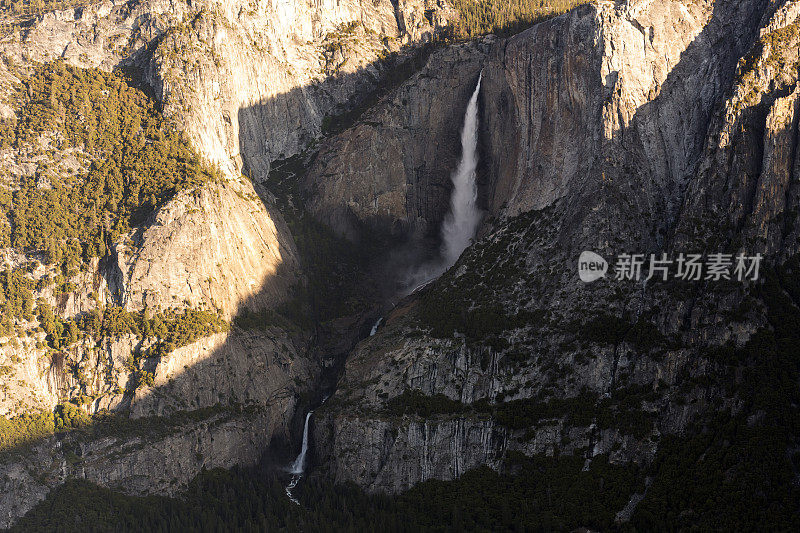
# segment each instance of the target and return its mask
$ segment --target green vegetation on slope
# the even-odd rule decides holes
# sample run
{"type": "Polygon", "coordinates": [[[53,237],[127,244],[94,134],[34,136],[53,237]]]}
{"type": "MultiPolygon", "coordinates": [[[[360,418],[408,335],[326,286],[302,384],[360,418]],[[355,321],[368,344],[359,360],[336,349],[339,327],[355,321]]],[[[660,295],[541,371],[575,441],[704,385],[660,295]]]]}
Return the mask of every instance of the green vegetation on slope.
{"type": "Polygon", "coordinates": [[[460,19],[454,33],[458,37],[467,38],[490,33],[509,35],[520,31],[544,19],[564,13],[579,5],[586,4],[588,0],[450,0],[450,4],[458,11],[460,19]]]}
{"type": "MultiPolygon", "coordinates": [[[[207,336],[226,330],[230,327],[216,311],[189,309],[178,311],[170,310],[153,314],[146,312],[133,313],[118,307],[110,307],[101,312],[93,310],[75,320],[65,320],[54,314],[47,302],[39,301],[35,310],[40,322],[40,327],[46,334],[46,339],[52,361],[60,361],[56,368],[66,366],[64,352],[60,351],[86,337],[94,339],[99,347],[104,339],[132,335],[149,343],[149,348],[131,353],[126,364],[126,369],[132,373],[132,380],[127,384],[130,391],[142,385],[153,386],[154,374],[145,369],[145,362],[149,359],[162,357],[172,351],[207,336]]],[[[29,413],[9,419],[0,415],[0,451],[4,450],[48,436],[57,431],[64,431],[96,423],[103,418],[90,417],[75,406],[91,402],[93,398],[84,394],[87,385],[85,376],[80,364],[72,362],[66,370],[72,374],[82,391],[68,403],[60,404],[54,412],[29,413]]],[[[0,370],[0,377],[12,372],[11,367],[3,366],[0,370]]]]}
{"type": "MultiPolygon", "coordinates": [[[[18,459],[16,455],[19,451],[27,452],[30,447],[55,434],[62,434],[60,440],[65,450],[79,448],[78,443],[83,442],[94,441],[108,437],[124,440],[138,438],[144,442],[154,442],[168,435],[191,428],[196,428],[200,422],[211,425],[224,423],[236,418],[253,415],[258,408],[234,403],[224,405],[220,404],[191,411],[179,411],[167,416],[152,416],[132,419],[125,413],[102,411],[90,417],[85,411],[70,403],[58,404],[53,412],[41,411],[12,418],[0,417],[0,461],[14,461],[18,459]]],[[[73,462],[83,461],[83,458],[72,458],[73,462]]]]}
{"type": "Polygon", "coordinates": [[[88,424],[90,420],[89,415],[70,403],[58,405],[53,412],[47,412],[29,413],[9,419],[0,415],[0,452],[8,450],[49,436],[58,431],[63,431],[84,426],[88,424]]]}
{"type": "Polygon", "coordinates": [[[102,313],[94,310],[83,316],[79,322],[80,331],[95,339],[116,338],[126,335],[133,335],[150,344],[149,348],[135,351],[130,355],[126,366],[133,374],[133,382],[129,384],[129,388],[135,389],[141,385],[153,386],[154,374],[143,367],[146,360],[165,356],[172,351],[207,336],[228,330],[229,324],[223,320],[219,312],[199,309],[169,310],[152,314],[146,311],[136,313],[127,311],[120,307],[109,307],[102,313]]]}
{"type": "MultiPolygon", "coordinates": [[[[567,416],[569,425],[584,425],[594,420],[599,428],[616,428],[650,444],[658,443],[657,457],[646,472],[654,481],[625,530],[650,531],[681,529],[792,530],[800,527],[800,451],[800,342],[800,257],[795,257],[775,272],[765,271],[763,282],[744,298],[739,315],[766,314],[770,327],[759,330],[743,348],[727,345],[698,348],[708,364],[702,374],[696,365],[687,366],[666,394],[662,387],[628,387],[611,391],[611,398],[581,397],[542,403],[532,399],[493,404],[464,405],[440,395],[428,397],[415,390],[387,402],[388,415],[493,416],[504,427],[521,430],[557,417],[567,416]],[[684,436],[664,435],[665,429],[658,426],[657,409],[670,409],[674,418],[700,412],[684,436]]],[[[433,335],[452,336],[454,331],[470,333],[481,342],[504,327],[514,327],[513,308],[505,321],[474,322],[480,329],[471,328],[470,314],[491,306],[498,296],[487,292],[479,280],[465,282],[448,274],[422,298],[434,307],[421,310],[423,323],[433,335]]],[[[630,318],[602,314],[582,323],[582,340],[609,345],[627,342],[640,352],[675,350],[678,339],[666,338],[645,314],[636,324],[630,318]]],[[[492,240],[485,241],[461,258],[471,263],[492,240]]],[[[467,272],[489,272],[477,261],[467,272]]]]}
{"type": "Polygon", "coordinates": [[[90,3],[88,0],[0,0],[0,13],[8,15],[35,15],[55,10],[61,10],[86,5],[90,3]]]}
{"type": "Polygon", "coordinates": [[[652,530],[655,525],[666,522],[684,530],[697,525],[706,530],[796,530],[800,524],[800,391],[800,310],[795,303],[800,293],[797,273],[800,263],[796,256],[776,272],[767,269],[763,285],[757,288],[756,294],[766,307],[771,328],[758,331],[745,346],[724,358],[704,389],[709,390],[716,384],[729,399],[737,398],[737,413],[721,412],[712,420],[691,428],[686,439],[668,437],[661,444],[652,468],[655,481],[634,517],[634,523],[642,530],[652,530]]]}
{"type": "Polygon", "coordinates": [[[158,340],[158,353],[164,353],[227,327],[217,313],[204,310],[168,311],[145,317],[144,312],[135,315],[113,307],[101,311],[95,310],[77,320],[62,320],[43,299],[34,304],[34,293],[54,283],[56,295],[76,290],[70,281],[92,258],[105,256],[109,242],[114,242],[179,192],[221,179],[217,171],[204,164],[183,135],[166,122],[151,100],[122,73],[109,73],[96,69],[80,69],[59,61],[38,65],[15,87],[11,99],[17,119],[0,122],[2,144],[36,165],[32,176],[6,177],[0,183],[0,248],[12,247],[21,252],[39,253],[45,262],[57,265],[56,275],[35,281],[31,273],[39,266],[35,260],[15,269],[7,267],[0,271],[0,335],[13,333],[13,319],[38,320],[51,348],[60,350],[78,341],[78,330],[98,340],[129,333],[158,340]]]}
{"type": "MultiPolygon", "coordinates": [[[[3,302],[5,294],[2,280],[5,274],[0,272],[0,307],[14,311],[18,308],[22,310],[17,316],[28,319],[36,318],[39,323],[39,330],[45,333],[47,346],[55,350],[64,349],[74,344],[83,336],[91,337],[99,344],[103,339],[114,338],[131,334],[142,340],[156,341],[155,347],[150,350],[149,356],[166,354],[173,350],[189,344],[202,337],[227,330],[229,326],[218,311],[211,311],[200,309],[169,310],[152,313],[147,311],[139,312],[130,312],[118,306],[110,306],[101,311],[95,308],[75,319],[64,319],[55,313],[50,305],[43,299],[38,300],[35,308],[31,309],[30,292],[23,293],[20,304],[8,298],[3,302]]],[[[13,330],[8,316],[4,316],[0,325],[0,333],[11,334],[13,330]]]]}
{"type": "Polygon", "coordinates": [[[521,430],[539,425],[545,425],[551,421],[566,418],[569,426],[586,427],[594,423],[601,429],[617,429],[623,434],[629,434],[641,439],[654,429],[655,414],[644,409],[643,402],[652,401],[658,397],[657,393],[645,387],[631,387],[615,390],[610,396],[602,398],[587,391],[570,398],[554,398],[547,400],[532,398],[492,403],[483,400],[468,404],[453,400],[442,394],[426,395],[418,390],[407,390],[387,402],[386,413],[395,416],[414,415],[426,418],[436,415],[478,416],[491,417],[500,425],[512,430],[521,430]]]}
{"type": "Polygon", "coordinates": [[[0,186],[0,247],[12,246],[18,250],[43,252],[46,263],[62,263],[73,269],[90,258],[105,256],[107,242],[116,240],[133,226],[142,222],[149,213],[179,192],[219,178],[217,171],[206,167],[184,137],[164,120],[149,98],[120,73],[107,73],[97,69],[80,69],[58,61],[37,66],[31,75],[23,78],[13,98],[17,121],[3,123],[3,143],[30,157],[38,165],[33,175],[0,186]]]}
{"type": "Polygon", "coordinates": [[[10,335],[13,331],[13,317],[20,317],[28,319],[33,318],[33,297],[32,293],[34,282],[30,279],[24,276],[20,270],[14,270],[7,268],[0,272],[0,336],[10,335]]]}
{"type": "Polygon", "coordinates": [[[518,255],[508,251],[518,242],[528,238],[535,224],[547,222],[552,215],[552,210],[546,209],[541,211],[531,211],[510,219],[494,237],[483,239],[467,249],[455,265],[421,293],[421,304],[418,311],[422,326],[429,329],[430,335],[437,338],[452,338],[455,333],[464,334],[469,341],[491,342],[492,338],[498,339],[504,331],[527,326],[540,327],[546,320],[546,314],[540,310],[508,309],[499,304],[512,289],[517,280],[524,279],[525,264],[518,255]]]}
{"type": "Polygon", "coordinates": [[[120,307],[110,307],[104,313],[90,312],[84,317],[81,329],[96,338],[107,337],[117,337],[128,334],[132,334],[143,340],[159,340],[160,349],[164,354],[191,343],[198,339],[227,329],[228,325],[222,318],[219,312],[199,309],[170,310],[153,314],[146,312],[129,312],[120,307]]]}
{"type": "Polygon", "coordinates": [[[454,482],[427,481],[396,497],[368,496],[353,485],[335,486],[316,475],[302,481],[295,492],[302,506],[293,505],[282,490],[286,481],[267,468],[203,471],[179,499],[129,497],[74,479],[54,491],[15,526],[14,531],[84,531],[88,525],[98,531],[278,531],[468,531],[563,531],[583,527],[606,531],[666,531],[678,529],[715,530],[794,530],[800,527],[800,496],[794,479],[800,456],[785,453],[797,432],[796,354],[791,361],[775,360],[782,357],[769,345],[789,332],[763,336],[747,349],[762,362],[743,376],[742,386],[754,396],[746,412],[733,416],[723,410],[713,422],[694,429],[687,438],[663,436],[655,462],[649,467],[610,464],[604,454],[593,458],[587,471],[584,455],[527,458],[510,452],[502,476],[484,466],[468,472],[454,482]],[[629,523],[615,524],[615,517],[634,494],[644,494],[629,523]],[[645,493],[645,476],[654,479],[645,493]],[[748,420],[752,408],[762,414],[748,420]],[[796,390],[784,397],[786,387],[796,390]],[[785,379],[779,375],[789,369],[785,379]]]}

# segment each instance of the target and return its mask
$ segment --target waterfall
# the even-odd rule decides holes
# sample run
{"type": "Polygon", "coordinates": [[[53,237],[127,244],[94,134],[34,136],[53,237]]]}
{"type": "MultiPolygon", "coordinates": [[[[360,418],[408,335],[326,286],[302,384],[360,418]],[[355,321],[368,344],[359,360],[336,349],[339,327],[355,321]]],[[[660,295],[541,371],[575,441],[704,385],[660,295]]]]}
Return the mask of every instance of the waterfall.
{"type": "MultiPolygon", "coordinates": [[[[291,479],[285,489],[288,498],[299,507],[300,503],[293,495],[292,490],[295,488],[305,472],[305,461],[308,449],[309,441],[309,428],[310,420],[314,410],[310,410],[307,414],[305,418],[301,451],[294,461],[287,470],[292,475],[291,479]]],[[[330,395],[325,395],[320,405],[323,405],[328,399],[330,395]]]]}
{"type": "MultiPolygon", "coordinates": [[[[285,488],[285,491],[289,499],[294,503],[299,506],[300,502],[294,497],[292,491],[297,485],[304,472],[305,464],[305,459],[308,448],[308,439],[309,423],[313,410],[308,412],[305,418],[301,451],[288,470],[292,474],[292,478],[285,488]]],[[[323,401],[327,400],[327,396],[323,401]]]]}
{"type": "Polygon", "coordinates": [[[300,506],[300,502],[294,497],[292,491],[297,485],[300,479],[301,475],[293,475],[289,483],[285,488],[285,492],[288,498],[296,505],[300,506]]]}
{"type": "Polygon", "coordinates": [[[309,411],[305,419],[301,452],[297,457],[294,462],[291,469],[291,473],[297,475],[301,475],[304,473],[305,459],[308,447],[308,440],[309,422],[313,411],[309,411]]]}
{"type": "Polygon", "coordinates": [[[406,274],[403,284],[405,295],[410,294],[422,288],[437,278],[455,263],[461,254],[470,244],[476,233],[482,214],[477,205],[476,171],[478,160],[478,101],[482,80],[482,71],[466,108],[461,134],[462,154],[457,167],[451,177],[453,185],[450,201],[450,208],[444,219],[441,230],[442,242],[439,259],[415,267],[406,274]]]}
{"type": "Polygon", "coordinates": [[[374,336],[383,320],[383,317],[380,317],[377,321],[373,326],[370,333],[370,336],[374,336]]]}
{"type": "Polygon", "coordinates": [[[461,134],[462,154],[461,159],[456,170],[452,176],[453,189],[450,204],[450,210],[445,218],[442,230],[442,252],[445,269],[453,265],[462,253],[469,245],[476,232],[481,217],[481,213],[476,204],[477,197],[476,174],[478,159],[477,143],[478,139],[478,107],[477,102],[481,86],[482,76],[482,71],[467,107],[461,134]]]}

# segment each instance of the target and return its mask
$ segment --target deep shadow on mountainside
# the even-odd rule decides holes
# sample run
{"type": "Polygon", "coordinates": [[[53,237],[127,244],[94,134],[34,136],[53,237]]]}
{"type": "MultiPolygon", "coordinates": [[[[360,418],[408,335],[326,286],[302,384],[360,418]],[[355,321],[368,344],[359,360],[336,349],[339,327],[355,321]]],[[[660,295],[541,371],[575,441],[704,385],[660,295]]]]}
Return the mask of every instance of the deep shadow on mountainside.
{"type": "MultiPolygon", "coordinates": [[[[492,134],[518,124],[510,88],[491,86],[509,42],[493,47],[482,102],[482,123],[492,124],[487,109],[497,109],[500,125],[482,130],[483,180],[493,184],[481,197],[492,216],[478,241],[439,282],[399,304],[376,335],[354,348],[339,389],[319,412],[314,434],[317,472],[300,485],[302,510],[291,506],[270,466],[201,473],[185,495],[187,501],[130,499],[74,480],[54,492],[19,527],[85,526],[83,515],[100,529],[177,527],[198,529],[216,523],[225,528],[385,528],[393,530],[554,529],[792,528],[798,520],[798,320],[796,217],[785,205],[779,222],[762,215],[771,198],[795,198],[794,182],[774,183],[770,139],[790,146],[784,162],[790,176],[797,176],[797,103],[786,124],[766,125],[776,102],[797,93],[779,83],[732,121],[726,117],[740,57],[751,51],[758,61],[755,23],[703,79],[718,90],[691,113],[700,126],[669,129],[672,109],[698,90],[681,86],[684,75],[726,29],[725,22],[738,14],[735,2],[717,2],[709,25],[684,52],[655,99],[636,109],[629,123],[604,139],[597,125],[596,155],[580,178],[552,188],[568,191],[547,205],[504,216],[497,190],[512,190],[515,176],[495,176],[506,168],[491,150],[514,153],[492,134]],[[574,262],[580,249],[595,249],[608,258],[620,252],[738,251],[743,243],[768,257],[761,282],[747,285],[658,283],[621,288],[609,279],[587,288],[576,286],[574,262]],[[652,143],[664,147],[691,137],[686,155],[692,166],[661,177],[662,168],[645,145],[652,130],[675,133],[652,143]],[[400,486],[409,479],[422,483],[398,496],[367,496],[350,484],[334,487],[332,482],[357,481],[372,492],[400,486]],[[478,426],[483,456],[465,468],[461,448],[478,426]],[[759,240],[759,227],[778,227],[778,246],[759,240]],[[435,467],[458,480],[442,482],[424,472],[435,467]],[[726,130],[734,140],[728,145],[713,144],[726,130]],[[507,377],[536,375],[533,385],[507,377]],[[714,188],[728,178],[734,184],[720,193],[714,188]],[[630,520],[617,523],[618,513],[627,509],[630,520]],[[759,203],[759,191],[778,190],[759,203]],[[121,522],[104,521],[113,510],[121,522]]],[[[170,391],[193,389],[193,373],[240,382],[247,374],[225,368],[227,350],[254,337],[298,338],[296,353],[305,353],[312,384],[329,375],[331,388],[345,357],[380,313],[383,279],[368,276],[390,239],[414,238],[418,218],[430,238],[447,195],[413,188],[398,194],[402,216],[362,218],[338,204],[330,220],[346,220],[348,241],[304,211],[299,200],[312,193],[282,180],[302,175],[317,162],[316,148],[293,161],[275,165],[272,175],[256,188],[276,219],[279,208],[297,244],[304,275],[290,298],[267,315],[258,305],[240,317],[226,343],[171,384],[150,392],[152,413],[168,412],[170,391]],[[434,198],[422,216],[416,208],[419,197],[434,198]]],[[[268,446],[266,427],[277,419],[276,446],[267,463],[288,461],[306,410],[321,400],[321,391],[293,382],[292,362],[281,358],[278,340],[275,352],[256,355],[286,378],[254,402],[247,387],[223,408],[217,400],[224,387],[196,399],[186,417],[199,417],[199,433],[210,433],[215,419],[251,437],[243,451],[252,465],[268,446]]],[[[55,437],[70,473],[116,488],[113,478],[93,477],[87,446],[70,441],[75,434],[55,437]]],[[[512,39],[512,46],[562,25],[585,30],[596,12],[586,8],[512,39]]],[[[589,116],[601,115],[607,94],[566,93],[575,107],[554,107],[567,116],[585,105],[589,116]]],[[[339,143],[386,109],[382,100],[345,131],[321,142],[320,154],[339,143]]],[[[215,465],[212,448],[197,449],[190,471],[215,465]]],[[[600,65],[600,55],[586,48],[586,80],[600,65]]],[[[446,173],[423,173],[424,181],[447,190],[446,173]]],[[[766,1],[746,4],[753,20],[769,9],[766,1]]],[[[436,157],[456,161],[458,147],[449,142],[436,157]]],[[[447,117],[451,139],[457,135],[458,113],[447,117]]],[[[474,72],[461,78],[460,92],[469,91],[474,72]]],[[[516,174],[530,180],[542,176],[516,167],[516,174]]],[[[141,432],[151,419],[138,419],[132,428],[141,432]]],[[[164,420],[152,419],[156,436],[164,420]]],[[[530,137],[508,135],[524,145],[530,137]]],[[[123,455],[118,469],[131,469],[123,455]]]]}
{"type": "MultiPolygon", "coordinates": [[[[307,214],[291,190],[282,190],[280,182],[292,161],[275,163],[272,176],[251,176],[256,183],[210,184],[182,194],[133,231],[132,245],[107,242],[108,253],[98,261],[96,277],[109,287],[110,305],[125,307],[142,290],[127,286],[129,272],[122,271],[119,249],[131,249],[135,258],[143,257],[142,247],[163,238],[199,239],[193,246],[220,246],[191,218],[210,206],[225,215],[218,202],[248,202],[256,198],[249,190],[257,192],[279,235],[275,255],[282,259],[272,275],[262,280],[256,293],[237,304],[229,332],[218,333],[167,354],[154,350],[153,339],[132,338],[128,344],[132,353],[141,357],[140,371],[153,377],[146,383],[130,375],[116,411],[101,411],[88,423],[80,420],[71,431],[60,430],[52,437],[28,440],[2,451],[4,497],[9,518],[23,513],[56,486],[70,478],[84,479],[131,494],[176,494],[202,469],[254,464],[263,458],[270,464],[286,464],[295,455],[306,410],[318,404],[333,385],[344,357],[358,340],[367,335],[392,284],[376,276],[392,274],[383,258],[393,241],[413,243],[402,234],[378,235],[371,246],[347,242],[307,214]]],[[[350,112],[330,118],[329,130],[342,130],[367,106],[422,67],[433,49],[425,49],[389,69],[386,62],[366,68],[384,75],[373,80],[373,89],[345,106],[350,112]]],[[[293,106],[308,88],[303,87],[241,112],[243,136],[248,134],[245,117],[260,116],[260,109],[293,106]]],[[[76,383],[70,369],[55,361],[51,366],[52,386],[62,394],[76,383]]],[[[102,349],[112,352],[114,339],[102,339],[102,349]]],[[[458,116],[453,116],[450,126],[457,132],[458,116]]],[[[250,174],[247,160],[243,172],[250,174]]],[[[348,83],[338,78],[332,84],[348,83]]],[[[143,70],[129,69],[135,75],[143,70]]]]}
{"type": "MultiPolygon", "coordinates": [[[[796,270],[796,211],[782,213],[783,197],[793,198],[795,186],[783,177],[797,174],[797,81],[796,28],[758,32],[781,5],[767,2],[715,2],[699,32],[675,37],[689,40],[648,97],[634,105],[624,99],[646,92],[648,78],[628,69],[596,75],[625,60],[602,57],[597,49],[594,13],[588,8],[540,25],[494,48],[484,69],[483,113],[489,105],[500,111],[483,118],[498,151],[511,159],[501,168],[510,175],[490,177],[505,194],[486,204],[510,207],[510,216],[484,229],[484,236],[435,284],[391,311],[378,333],[354,349],[336,393],[316,414],[317,460],[336,482],[351,480],[375,492],[398,492],[431,478],[452,479],[478,464],[488,464],[502,471],[510,454],[583,457],[588,468],[599,459],[643,469],[646,489],[637,488],[615,518],[641,527],[757,527],[775,520],[779,529],[796,521],[797,459],[797,356],[791,331],[797,318],[790,280],[796,270]],[[575,261],[582,250],[596,250],[608,259],[623,253],[763,253],[766,267],[759,283],[626,283],[607,279],[585,287],[575,277],[575,261]],[[759,235],[764,227],[777,229],[766,241],[759,235]]],[[[671,20],[654,16],[679,4],[650,5],[648,27],[629,30],[660,38],[671,20]]],[[[621,30],[614,20],[601,26],[608,39],[621,30]]]]}

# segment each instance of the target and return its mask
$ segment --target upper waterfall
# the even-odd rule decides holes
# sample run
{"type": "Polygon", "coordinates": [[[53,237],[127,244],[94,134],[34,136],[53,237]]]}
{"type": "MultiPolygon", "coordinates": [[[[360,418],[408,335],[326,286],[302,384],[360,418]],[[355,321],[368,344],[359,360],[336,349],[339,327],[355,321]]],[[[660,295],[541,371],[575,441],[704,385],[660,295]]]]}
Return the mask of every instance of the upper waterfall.
{"type": "Polygon", "coordinates": [[[437,278],[457,261],[462,252],[467,248],[474,237],[483,214],[477,206],[477,194],[476,173],[478,161],[478,98],[481,90],[482,71],[466,108],[461,134],[462,153],[457,167],[451,177],[453,185],[450,201],[450,207],[444,219],[441,229],[442,241],[438,258],[418,266],[406,274],[403,283],[405,294],[413,293],[437,278]]]}
{"type": "Polygon", "coordinates": [[[478,158],[478,99],[483,75],[481,71],[477,84],[466,109],[461,135],[462,155],[457,168],[451,177],[454,187],[451,195],[450,210],[446,216],[442,229],[442,253],[445,269],[453,265],[461,254],[469,245],[476,232],[481,217],[481,213],[477,206],[477,196],[476,173],[478,158]]]}

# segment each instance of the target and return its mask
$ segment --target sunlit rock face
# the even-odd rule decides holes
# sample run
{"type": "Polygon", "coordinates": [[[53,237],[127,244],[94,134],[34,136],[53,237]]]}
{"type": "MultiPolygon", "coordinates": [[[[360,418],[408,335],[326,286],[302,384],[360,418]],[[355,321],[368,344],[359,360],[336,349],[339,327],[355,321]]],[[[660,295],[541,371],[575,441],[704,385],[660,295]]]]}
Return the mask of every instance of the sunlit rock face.
{"type": "MultiPolygon", "coordinates": [[[[425,2],[356,1],[338,2],[180,2],[154,0],[135,3],[104,2],[45,14],[3,39],[0,49],[18,71],[0,66],[3,94],[32,61],[50,61],[60,58],[78,66],[103,68],[134,67],[134,79],[142,78],[169,117],[184,130],[195,148],[222,171],[225,182],[182,194],[158,211],[150,221],[113,244],[111,258],[92,266],[66,301],[56,301],[52,295],[44,295],[66,318],[93,309],[92,293],[102,302],[122,305],[129,310],[201,307],[220,310],[228,320],[244,307],[254,310],[278,306],[301,275],[292,238],[276,210],[257,195],[251,182],[241,176],[243,170],[256,181],[264,178],[273,159],[297,153],[319,134],[324,116],[348,110],[377,85],[386,68],[379,59],[402,46],[428,42],[447,18],[424,15],[425,2]]],[[[54,404],[56,395],[35,385],[44,404],[32,397],[30,405],[54,404]]],[[[12,266],[27,260],[9,253],[12,266]]],[[[14,113],[4,104],[3,117],[14,113]]],[[[3,169],[16,172],[13,161],[3,169]]],[[[15,404],[16,392],[7,405],[15,404]]]]}
{"type": "MultiPolygon", "coordinates": [[[[264,190],[257,192],[254,185],[265,178],[273,160],[298,153],[320,135],[324,117],[350,110],[379,85],[390,63],[383,58],[409,44],[404,54],[429,41],[447,20],[446,14],[427,13],[424,1],[384,1],[194,2],[147,0],[140,2],[104,2],[45,14],[3,38],[0,49],[9,62],[0,66],[2,96],[31,63],[62,59],[79,67],[124,68],[155,97],[165,116],[184,132],[195,149],[221,172],[221,181],[178,195],[145,223],[109,246],[109,254],[73,279],[77,289],[62,298],[49,289],[39,294],[64,318],[78,316],[100,306],[119,305],[132,312],[190,308],[218,310],[228,322],[245,308],[255,312],[280,306],[303,276],[292,236],[264,190]]],[[[63,357],[52,359],[38,336],[16,341],[6,338],[0,350],[0,363],[9,365],[8,385],[0,396],[0,414],[11,416],[35,409],[51,409],[59,402],[85,394],[93,398],[86,411],[121,410],[139,418],[156,416],[167,418],[182,411],[222,409],[203,421],[185,421],[165,440],[141,441],[121,435],[112,442],[84,444],[94,451],[80,467],[81,477],[135,492],[175,492],[203,468],[255,462],[273,438],[289,441],[298,396],[312,388],[320,373],[319,363],[309,355],[309,334],[267,324],[263,330],[233,330],[195,341],[145,365],[152,371],[152,386],[140,386],[133,395],[123,392],[133,378],[129,357],[147,347],[133,336],[111,340],[98,347],[79,342],[63,357]],[[227,412],[228,406],[249,406],[254,412],[227,412]],[[76,360],[82,377],[78,380],[71,369],[76,360]]],[[[17,466],[5,464],[1,528],[36,504],[53,484],[78,471],[63,468],[63,452],[41,450],[50,459],[36,463],[43,484],[17,472],[17,466]]],[[[4,171],[26,173],[12,153],[2,161],[4,171]]],[[[16,267],[30,258],[3,249],[3,261],[16,267]]],[[[14,114],[5,101],[0,110],[5,119],[14,114]]]]}
{"type": "Polygon", "coordinates": [[[148,308],[168,309],[176,305],[203,306],[220,309],[229,321],[245,305],[255,310],[281,303],[297,276],[299,267],[291,238],[279,218],[273,218],[251,190],[236,184],[230,184],[224,187],[211,187],[186,194],[158,212],[153,223],[141,233],[139,246],[118,246],[116,258],[121,280],[120,299],[125,306],[133,310],[148,308]],[[250,197],[241,193],[242,188],[250,197]]]}
{"type": "MultiPolygon", "coordinates": [[[[608,453],[612,461],[642,463],[653,457],[661,434],[681,434],[692,419],[717,409],[717,391],[674,390],[677,382],[715,372],[715,365],[698,352],[697,343],[744,342],[761,324],[752,318],[734,323],[719,309],[736,307],[742,294],[703,295],[689,302],[653,287],[630,286],[620,295],[601,280],[588,289],[575,276],[574,263],[580,251],[646,253],[694,246],[712,234],[742,240],[750,250],[787,258],[797,252],[798,224],[781,216],[798,201],[796,40],[782,50],[769,37],[795,25],[799,10],[795,1],[629,1],[585,6],[509,38],[490,37],[434,49],[406,80],[392,80],[384,57],[404,44],[426,43],[447,20],[440,15],[425,17],[426,1],[332,0],[320,2],[105,2],[45,15],[0,43],[0,49],[20,65],[61,58],[80,66],[130,67],[203,156],[221,169],[222,181],[178,196],[143,225],[112,244],[109,256],[76,276],[77,290],[65,297],[41,294],[65,318],[116,303],[127,309],[205,307],[230,319],[244,308],[256,311],[280,306],[304,276],[293,238],[262,185],[274,161],[310,149],[318,152],[300,186],[316,219],[354,242],[374,233],[394,239],[437,235],[451,198],[451,176],[462,154],[459,136],[465,108],[480,72],[478,205],[486,214],[477,242],[432,289],[436,298],[404,300],[349,357],[337,393],[314,415],[314,463],[329,470],[337,481],[354,481],[371,491],[396,492],[428,479],[452,479],[481,463],[498,468],[504,454],[608,453]],[[622,386],[654,391],[638,405],[649,422],[643,437],[627,429],[573,421],[564,411],[525,427],[510,427],[482,412],[440,412],[427,417],[397,415],[389,406],[410,389],[467,406],[535,399],[571,401],[583,394],[603,399],[622,386]],[[623,312],[653,328],[646,333],[679,338],[681,345],[656,352],[640,338],[598,342],[574,323],[623,312]],[[466,340],[463,330],[434,335],[419,314],[422,305],[443,302],[463,311],[479,309],[489,332],[466,340]],[[320,140],[326,117],[364,107],[371,105],[345,130],[320,140]],[[499,343],[495,322],[515,318],[499,343]]],[[[28,338],[0,346],[0,363],[13,369],[0,399],[1,414],[14,415],[90,392],[88,411],[125,409],[148,433],[117,432],[84,442],[75,437],[45,439],[20,461],[0,464],[0,527],[10,524],[68,476],[79,476],[120,490],[174,494],[201,469],[256,462],[274,439],[288,441],[302,432],[302,398],[310,394],[323,369],[309,333],[271,324],[260,330],[235,329],[197,340],[149,363],[153,382],[130,395],[120,393],[132,377],[127,358],[143,346],[132,334],[97,346],[77,344],[66,357],[79,362],[89,384],[84,391],[64,363],[28,338]]],[[[16,75],[0,62],[3,95],[16,75]]],[[[28,259],[6,249],[2,260],[18,266],[28,259]]]]}
{"type": "Polygon", "coordinates": [[[173,2],[156,0],[136,3],[103,2],[85,7],[48,13],[0,44],[3,53],[20,63],[62,59],[79,66],[98,66],[105,69],[133,66],[139,71],[168,116],[185,131],[195,148],[236,184],[176,199],[145,233],[143,247],[120,246],[119,266],[129,277],[125,303],[134,308],[149,303],[172,305],[172,301],[213,304],[231,316],[242,301],[280,301],[281,285],[288,285],[297,269],[290,236],[256,196],[250,183],[239,176],[242,171],[257,182],[265,177],[273,160],[298,153],[319,135],[324,117],[348,110],[379,84],[387,65],[380,59],[403,45],[428,42],[448,19],[425,14],[425,2],[358,1],[334,2],[173,2]],[[208,236],[192,235],[192,229],[210,228],[208,236]],[[284,274],[282,282],[270,282],[279,267],[284,274]]]}
{"type": "Polygon", "coordinates": [[[428,43],[447,21],[448,10],[419,1],[358,0],[310,2],[234,1],[212,1],[192,2],[148,0],[133,4],[106,1],[89,6],[46,14],[12,40],[2,44],[4,51],[16,59],[43,61],[61,58],[80,66],[99,66],[108,70],[120,64],[139,66],[169,116],[176,117],[199,150],[210,159],[232,172],[242,170],[243,160],[254,177],[261,178],[274,159],[295,154],[319,134],[324,116],[347,109],[374,88],[384,69],[381,58],[407,44],[428,43]]]}

